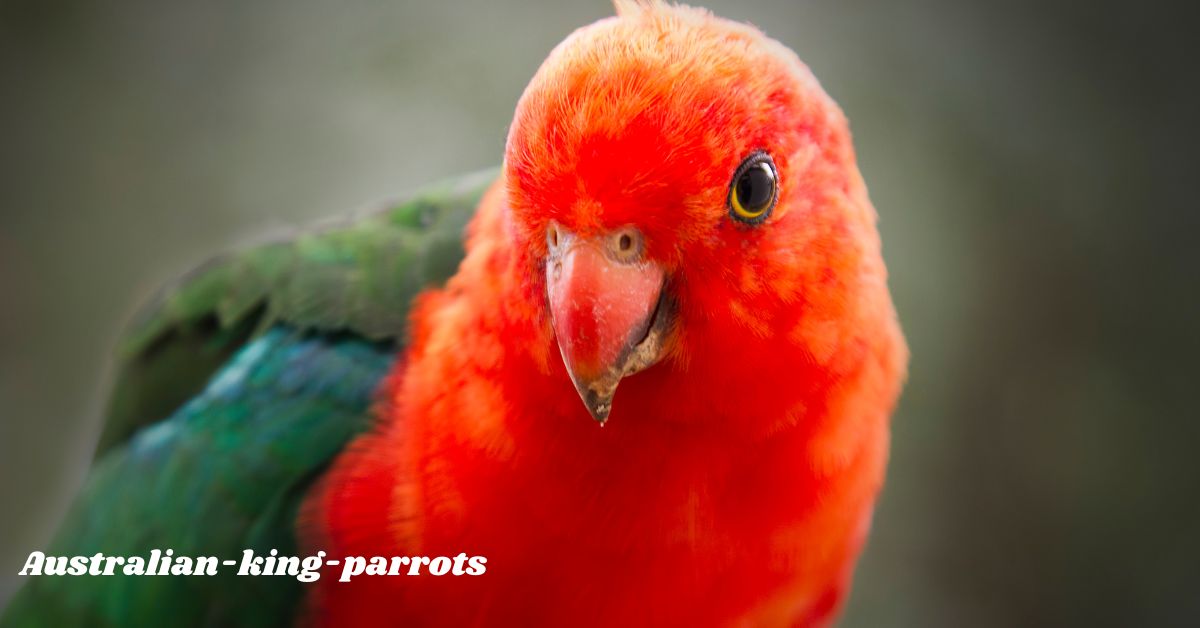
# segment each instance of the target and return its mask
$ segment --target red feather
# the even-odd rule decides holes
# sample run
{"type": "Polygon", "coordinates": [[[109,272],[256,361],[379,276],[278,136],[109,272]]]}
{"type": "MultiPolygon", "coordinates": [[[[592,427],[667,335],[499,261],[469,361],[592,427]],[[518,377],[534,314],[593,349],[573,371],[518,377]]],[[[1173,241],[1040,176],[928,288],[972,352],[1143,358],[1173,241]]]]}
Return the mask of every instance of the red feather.
{"type": "Polygon", "coordinates": [[[845,118],[793,53],[749,27],[720,20],[700,10],[651,4],[622,8],[623,14],[577,31],[553,52],[521,98],[509,138],[504,175],[483,200],[469,233],[467,258],[448,286],[420,298],[405,368],[391,379],[377,429],[355,442],[308,500],[301,526],[308,547],[336,555],[487,556],[483,576],[323,577],[310,596],[314,623],[332,625],[819,625],[832,619],[844,598],[884,473],[890,413],[900,389],[907,355],[888,292],[873,210],[856,167],[845,118]],[[622,381],[606,426],[591,421],[563,366],[546,310],[545,230],[551,219],[585,236],[629,224],[645,233],[648,255],[667,270],[679,312],[662,362],[622,381]],[[767,222],[753,227],[730,220],[726,203],[732,172],[755,149],[771,154],[779,171],[779,202],[767,222]]]}

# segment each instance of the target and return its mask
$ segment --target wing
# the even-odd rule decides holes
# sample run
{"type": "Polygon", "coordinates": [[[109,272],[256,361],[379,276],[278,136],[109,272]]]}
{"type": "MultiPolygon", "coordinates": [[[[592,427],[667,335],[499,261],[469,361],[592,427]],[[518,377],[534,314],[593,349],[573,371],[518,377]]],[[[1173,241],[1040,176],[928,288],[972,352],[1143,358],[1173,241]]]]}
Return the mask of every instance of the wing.
{"type": "MultiPolygon", "coordinates": [[[[373,396],[402,342],[410,301],[423,287],[447,280],[462,257],[462,232],[484,190],[496,178],[495,170],[456,179],[428,188],[407,202],[285,241],[274,242],[212,262],[168,290],[135,323],[118,346],[119,371],[91,475],[45,555],[150,557],[153,550],[174,550],[174,556],[214,556],[221,560],[239,560],[243,550],[295,554],[293,522],[301,496],[345,443],[367,426],[373,396]]],[[[125,625],[290,625],[302,586],[294,577],[237,577],[235,567],[221,566],[217,576],[125,576],[117,565],[114,576],[40,576],[28,580],[0,621],[4,626],[125,625]]]]}
{"type": "Polygon", "coordinates": [[[421,191],[407,201],[309,233],[258,247],[207,263],[164,292],[136,320],[117,347],[120,367],[97,451],[98,456],[129,437],[138,428],[162,418],[200,390],[207,380],[251,337],[282,321],[300,329],[324,332],[348,331],[369,340],[395,341],[403,335],[411,300],[425,286],[442,283],[454,272],[463,255],[463,231],[484,190],[497,178],[498,171],[494,169],[440,182],[421,191]]]}

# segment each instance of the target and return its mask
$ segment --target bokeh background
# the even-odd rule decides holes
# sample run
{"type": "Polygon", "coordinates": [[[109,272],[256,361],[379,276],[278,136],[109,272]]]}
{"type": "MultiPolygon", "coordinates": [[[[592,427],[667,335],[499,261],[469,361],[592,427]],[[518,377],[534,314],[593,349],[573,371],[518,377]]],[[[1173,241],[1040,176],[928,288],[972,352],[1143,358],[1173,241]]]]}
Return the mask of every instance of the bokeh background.
{"type": "MultiPolygon", "coordinates": [[[[1196,410],[1200,215],[1193,193],[1197,160],[1194,22],[1172,9],[1132,3],[966,3],[947,0],[776,3],[711,0],[716,13],[758,25],[799,53],[850,116],[862,167],[878,209],[895,299],[912,348],[911,377],[897,415],[890,475],[844,623],[848,626],[1200,626],[1200,412],[1196,410]]],[[[0,0],[0,606],[11,593],[25,555],[45,544],[86,472],[110,368],[109,353],[125,319],[158,286],[209,256],[279,230],[404,193],[429,180],[498,163],[513,105],[542,58],[571,29],[612,13],[605,1],[331,2],[316,1],[0,0]]]]}

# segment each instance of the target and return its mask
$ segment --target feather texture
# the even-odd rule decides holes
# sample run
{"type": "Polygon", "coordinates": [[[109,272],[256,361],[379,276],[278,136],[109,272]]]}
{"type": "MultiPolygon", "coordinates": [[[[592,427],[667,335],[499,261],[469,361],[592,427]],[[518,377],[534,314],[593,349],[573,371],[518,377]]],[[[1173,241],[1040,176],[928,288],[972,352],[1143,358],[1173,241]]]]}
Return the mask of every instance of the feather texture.
{"type": "MultiPolygon", "coordinates": [[[[384,210],[232,255],[207,264],[164,293],[134,323],[118,348],[120,370],[92,474],[45,554],[49,556],[149,556],[152,550],[174,550],[175,555],[239,559],[242,549],[295,555],[294,518],[301,496],[350,437],[366,429],[375,392],[401,347],[411,300],[420,289],[446,280],[462,258],[462,229],[495,170],[444,181],[384,210]]],[[[289,577],[236,578],[234,567],[223,567],[215,577],[40,577],[29,580],[0,619],[3,626],[287,625],[297,607],[301,584],[289,577]]]]}

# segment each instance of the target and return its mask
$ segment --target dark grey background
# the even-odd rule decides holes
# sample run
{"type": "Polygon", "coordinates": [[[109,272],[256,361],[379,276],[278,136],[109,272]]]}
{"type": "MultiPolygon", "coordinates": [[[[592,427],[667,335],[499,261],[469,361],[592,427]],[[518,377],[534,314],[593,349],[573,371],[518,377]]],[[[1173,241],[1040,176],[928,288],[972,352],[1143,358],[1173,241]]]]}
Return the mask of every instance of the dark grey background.
{"type": "MultiPolygon", "coordinates": [[[[715,0],[709,6],[723,16],[755,23],[805,58],[852,120],[861,164],[879,213],[894,294],[913,353],[910,381],[897,416],[889,481],[844,625],[850,626],[1196,625],[1200,620],[1200,543],[1198,536],[1200,413],[1195,408],[1200,218],[1193,195],[1197,102],[1189,20],[1165,7],[1120,3],[974,5],[950,0],[774,3],[715,0]]],[[[574,28],[612,13],[602,0],[567,4],[521,1],[421,3],[287,1],[0,1],[0,600],[8,598],[27,552],[43,547],[82,477],[95,434],[112,344],[125,318],[155,287],[208,256],[258,236],[402,193],[432,179],[498,163],[514,101],[548,50],[574,28]]]]}

